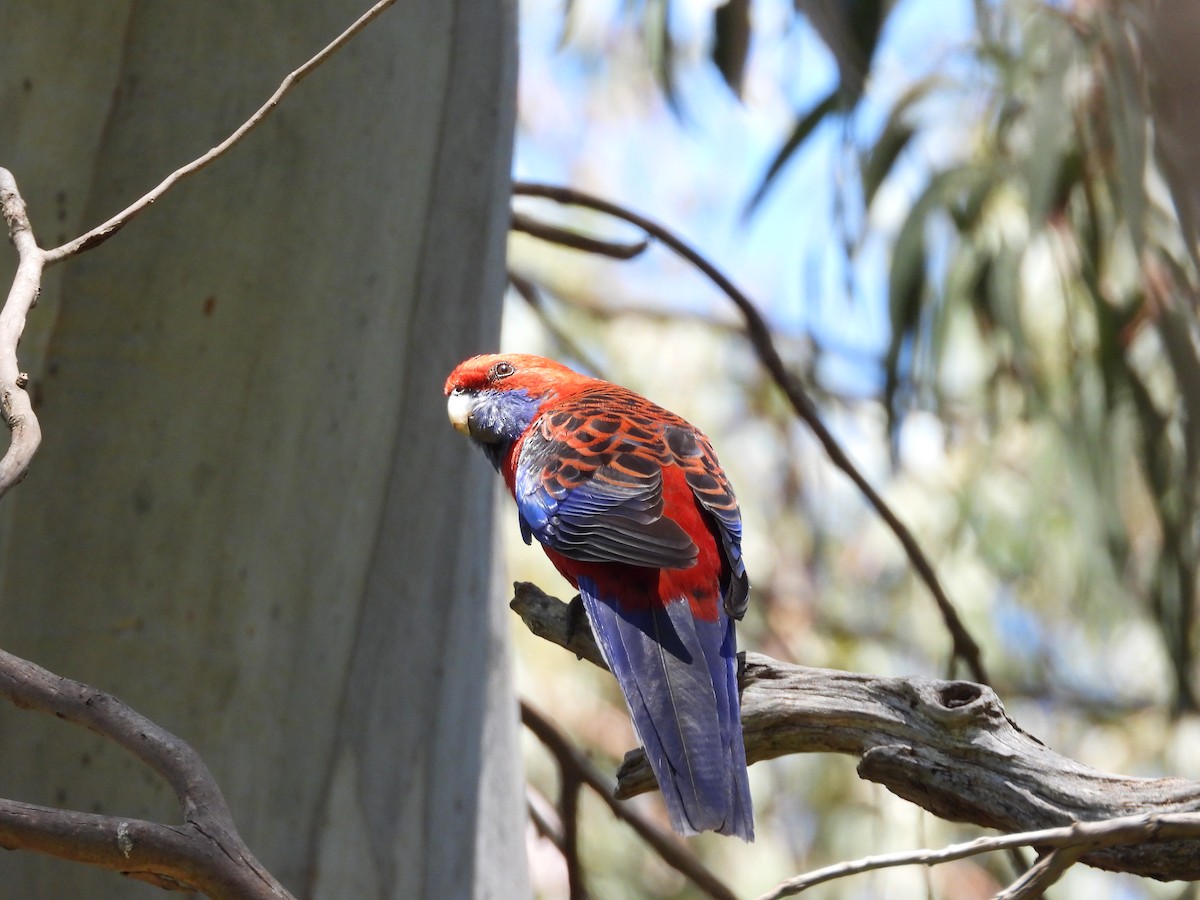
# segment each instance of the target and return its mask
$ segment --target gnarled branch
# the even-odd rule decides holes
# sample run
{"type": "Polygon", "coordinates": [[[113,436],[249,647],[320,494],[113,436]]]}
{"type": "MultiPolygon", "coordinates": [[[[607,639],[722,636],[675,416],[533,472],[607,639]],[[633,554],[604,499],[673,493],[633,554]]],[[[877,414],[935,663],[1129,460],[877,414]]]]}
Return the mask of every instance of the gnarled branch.
{"type": "MultiPolygon", "coordinates": [[[[859,756],[858,774],[944,819],[1013,832],[1041,832],[1054,828],[1069,833],[1012,837],[1008,843],[1042,848],[1085,847],[1078,860],[1095,867],[1165,880],[1200,878],[1200,783],[1180,778],[1138,778],[1102,772],[1054,752],[1011,720],[993,689],[975,683],[924,678],[890,678],[792,665],[750,652],[742,676],[742,715],[748,761],[753,762],[799,752],[836,752],[859,756]]],[[[517,583],[512,606],[534,633],[602,666],[596,645],[585,627],[570,624],[568,606],[529,584],[517,583]]],[[[654,789],[655,782],[641,749],[629,752],[618,774],[618,798],[654,789]]]]}
{"type": "Polygon", "coordinates": [[[15,179],[7,169],[0,168],[0,211],[6,222],[9,235],[18,253],[18,267],[4,306],[0,310],[0,415],[11,431],[9,448],[0,460],[0,497],[22,480],[40,443],[41,431],[26,389],[27,376],[20,372],[17,351],[28,313],[37,302],[45,256],[38,246],[15,179]]]}

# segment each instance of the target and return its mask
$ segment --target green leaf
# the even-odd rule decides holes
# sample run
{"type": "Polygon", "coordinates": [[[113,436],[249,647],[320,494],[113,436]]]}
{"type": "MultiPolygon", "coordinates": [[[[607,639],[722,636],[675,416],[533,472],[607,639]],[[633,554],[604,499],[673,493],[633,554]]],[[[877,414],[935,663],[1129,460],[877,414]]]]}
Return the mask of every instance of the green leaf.
{"type": "Polygon", "coordinates": [[[895,406],[896,396],[903,377],[900,367],[900,358],[905,345],[912,345],[913,355],[918,351],[919,327],[926,302],[931,294],[928,283],[926,230],[931,216],[937,212],[945,212],[958,203],[963,192],[968,191],[981,179],[981,169],[967,164],[940,172],[933,176],[913,204],[895,239],[889,273],[889,308],[891,324],[891,338],[884,362],[885,374],[885,406],[891,423],[896,411],[895,406]]]}
{"type": "Polygon", "coordinates": [[[854,105],[861,96],[886,18],[894,5],[893,0],[794,0],[795,9],[805,14],[810,24],[837,61],[840,81],[839,90],[847,100],[848,105],[854,105]]]}
{"type": "Polygon", "coordinates": [[[1074,126],[1066,102],[1068,77],[1075,61],[1074,45],[1063,38],[1055,39],[1055,35],[1047,35],[1052,53],[1048,69],[1040,78],[1031,104],[1025,111],[1024,127],[1028,129],[1029,149],[1023,164],[1028,194],[1029,218],[1036,228],[1050,215],[1060,210],[1077,174],[1070,163],[1075,144],[1074,126]]]}
{"type": "Polygon", "coordinates": [[[888,416],[890,430],[894,427],[896,395],[901,382],[900,359],[904,346],[915,344],[926,285],[926,247],[925,232],[929,207],[925,200],[926,194],[914,205],[902,226],[893,245],[891,265],[889,272],[889,307],[891,330],[890,342],[884,363],[885,375],[885,406],[888,416]]]}
{"type": "Polygon", "coordinates": [[[713,15],[714,44],[710,55],[726,83],[737,97],[741,100],[744,71],[750,44],[751,33],[749,0],[729,0],[715,9],[713,15]]]}
{"type": "Polygon", "coordinates": [[[902,94],[890,111],[878,138],[861,163],[861,174],[865,207],[869,208],[878,189],[890,173],[895,162],[916,133],[916,129],[908,121],[908,115],[913,106],[928,94],[941,81],[936,76],[929,76],[916,82],[902,94]]]}
{"type": "Polygon", "coordinates": [[[983,211],[987,201],[996,185],[993,175],[983,166],[964,167],[963,172],[966,177],[965,182],[956,201],[949,204],[947,210],[957,230],[964,235],[972,233],[980,224],[983,211]]]}
{"type": "Polygon", "coordinates": [[[901,153],[915,134],[914,128],[902,122],[892,124],[892,127],[886,128],[863,162],[861,176],[862,180],[864,205],[869,208],[878,189],[890,173],[892,167],[901,153]]]}
{"type": "Polygon", "coordinates": [[[678,118],[683,118],[684,112],[678,93],[674,77],[675,47],[669,25],[671,0],[652,0],[646,4],[644,20],[644,31],[651,58],[651,64],[669,107],[678,118]]]}
{"type": "Polygon", "coordinates": [[[1136,252],[1140,255],[1145,245],[1146,214],[1147,210],[1146,181],[1148,134],[1150,115],[1140,91],[1143,74],[1125,33],[1106,18],[1101,19],[1111,50],[1111,64],[1098,66],[1104,81],[1104,97],[1106,102],[1108,131],[1115,154],[1114,186],[1122,218],[1127,226],[1136,252]]]}

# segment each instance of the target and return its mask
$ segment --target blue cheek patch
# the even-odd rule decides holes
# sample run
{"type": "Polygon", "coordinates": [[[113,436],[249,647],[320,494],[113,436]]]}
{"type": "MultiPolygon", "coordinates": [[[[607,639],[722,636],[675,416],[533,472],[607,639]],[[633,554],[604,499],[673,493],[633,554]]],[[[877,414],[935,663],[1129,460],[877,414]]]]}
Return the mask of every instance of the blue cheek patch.
{"type": "Polygon", "coordinates": [[[488,437],[484,439],[477,438],[477,442],[498,472],[501,468],[504,458],[514,442],[525,432],[536,417],[543,397],[531,397],[527,391],[522,389],[511,391],[492,390],[481,392],[472,414],[474,428],[488,437]]]}

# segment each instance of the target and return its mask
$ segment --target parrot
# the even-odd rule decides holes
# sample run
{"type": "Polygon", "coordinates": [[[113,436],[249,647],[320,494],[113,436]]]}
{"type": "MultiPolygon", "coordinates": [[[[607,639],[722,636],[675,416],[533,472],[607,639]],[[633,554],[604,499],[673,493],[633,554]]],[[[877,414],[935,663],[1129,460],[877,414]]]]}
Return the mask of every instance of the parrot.
{"type": "Polygon", "coordinates": [[[577,591],[603,657],[618,682],[660,790],[673,829],[682,836],[711,831],[753,841],[754,825],[741,720],[734,622],[747,610],[749,582],[741,551],[742,526],[738,501],[706,435],[688,422],[629,389],[578,373],[555,361],[534,354],[480,354],[461,363],[450,374],[444,386],[450,423],[481,448],[516,500],[520,530],[526,545],[536,538],[555,567],[577,591]]]}

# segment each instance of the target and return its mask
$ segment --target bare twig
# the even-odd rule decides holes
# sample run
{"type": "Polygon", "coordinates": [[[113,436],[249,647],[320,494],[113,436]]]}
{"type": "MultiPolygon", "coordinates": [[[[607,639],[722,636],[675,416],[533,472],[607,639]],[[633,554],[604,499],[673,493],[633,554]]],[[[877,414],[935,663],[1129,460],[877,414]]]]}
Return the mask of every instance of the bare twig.
{"type": "Polygon", "coordinates": [[[823,422],[815,404],[801,380],[790,371],[779,354],[767,323],[752,301],[706,258],[666,228],[612,202],[566,187],[520,182],[513,184],[514,195],[543,197],[560,203],[593,209],[635,225],[698,268],[737,306],[745,319],[747,335],[760,360],[787,397],[796,413],[813,431],[833,463],[848,476],[900,541],[915,571],[931,592],[951,636],[954,658],[962,661],[973,679],[983,683],[988,681],[979,646],[970,634],[943,588],[931,563],[911,532],[858,469],[823,422]]]}
{"type": "Polygon", "coordinates": [[[201,156],[170,174],[152,190],[107,221],[69,242],[53,249],[44,250],[37,245],[14,178],[8,170],[0,168],[0,207],[19,255],[18,270],[4,307],[0,311],[0,415],[12,432],[9,449],[0,461],[0,497],[23,478],[40,443],[40,427],[25,390],[26,376],[19,371],[16,349],[24,329],[27,313],[37,301],[42,268],[76,255],[104,242],[159,199],[178,181],[204,168],[222,156],[265,119],[292,88],[321,65],[396,0],[379,0],[349,27],[305,63],[287,75],[276,90],[258,110],[222,142],[201,156]]]}
{"type": "MultiPolygon", "coordinates": [[[[569,781],[577,794],[578,785],[586,784],[602,798],[616,817],[625,822],[670,866],[680,872],[708,895],[719,900],[734,900],[735,894],[710,871],[674,836],[666,832],[633,808],[616,800],[613,795],[613,786],[552,722],[523,699],[521,705],[522,722],[550,751],[559,765],[565,791],[569,781]]],[[[563,816],[564,854],[570,871],[572,863],[568,850],[572,845],[567,835],[573,825],[563,816]]],[[[573,877],[571,884],[574,892],[576,883],[573,877]]]]}
{"type": "Polygon", "coordinates": [[[622,260],[629,260],[641,254],[648,246],[648,242],[644,239],[631,244],[600,239],[558,226],[543,222],[525,214],[513,211],[511,219],[511,229],[553,243],[569,248],[622,260]]]}
{"type": "Polygon", "coordinates": [[[29,310],[36,304],[45,257],[37,244],[15,178],[7,169],[0,168],[0,209],[7,225],[9,235],[18,252],[18,267],[4,306],[0,310],[0,415],[11,431],[9,448],[0,460],[0,498],[23,478],[40,443],[41,436],[40,427],[26,390],[27,378],[19,369],[17,350],[29,310]]]}
{"type": "Polygon", "coordinates": [[[587,900],[588,894],[579,852],[579,800],[581,789],[584,783],[580,769],[572,755],[564,751],[572,749],[569,742],[550,722],[529,704],[522,700],[520,704],[522,723],[534,733],[553,754],[558,764],[560,785],[557,809],[562,828],[555,836],[555,842],[563,857],[566,866],[568,878],[569,900],[587,900]]]}
{"type": "MultiPolygon", "coordinates": [[[[1081,861],[1091,866],[1166,880],[1200,878],[1200,840],[1181,840],[1200,837],[1200,783],[1178,778],[1137,778],[1101,772],[1055,753],[1012,721],[992,689],[969,682],[916,678],[890,678],[797,666],[748,652],[742,675],[742,716],[747,759],[753,762],[799,752],[837,752],[859,757],[858,774],[946,820],[972,823],[1008,832],[1033,834],[986,846],[988,850],[1017,846],[1082,848],[1081,861]],[[1041,840],[1042,833],[1060,836],[1069,832],[1073,840],[1041,840]]],[[[517,583],[512,605],[534,633],[600,665],[599,655],[585,624],[571,625],[567,605],[529,584],[517,583]]],[[[618,798],[656,788],[641,749],[629,752],[618,774],[618,798]]],[[[1030,878],[1050,879],[1049,866],[1045,874],[1036,873],[1030,878]]]]}
{"type": "Polygon", "coordinates": [[[201,170],[222,156],[265,119],[292,88],[321,65],[386,9],[396,0],[379,0],[350,26],[309,60],[286,76],[276,90],[256,112],[223,141],[201,156],[170,174],[154,188],[132,204],[105,222],[77,238],[56,248],[45,251],[45,264],[52,264],[80,253],[105,241],[154,203],[178,181],[201,170]]]}
{"type": "MultiPolygon", "coordinates": [[[[1031,900],[1042,897],[1047,889],[1056,882],[1070,867],[1076,863],[1084,851],[1083,847],[1064,847],[1055,849],[1039,858],[1036,862],[1026,868],[1021,876],[1006,888],[995,896],[994,900],[1031,900]]],[[[1020,848],[1010,847],[1008,853],[1018,852],[1020,848]]]]}
{"type": "Polygon", "coordinates": [[[223,796],[210,771],[192,747],[109,694],[52,673],[0,649],[0,695],[18,707],[38,711],[81,726],[114,741],[163,778],[174,791],[182,807],[184,826],[179,826],[33,806],[11,801],[0,801],[0,847],[38,851],[86,863],[165,886],[203,892],[212,897],[287,898],[291,896],[256,859],[239,836],[223,796]]]}
{"type": "Polygon", "coordinates": [[[560,767],[560,797],[559,810],[563,825],[563,837],[562,850],[568,873],[569,900],[588,900],[589,895],[584,877],[579,851],[579,802],[582,784],[578,774],[572,767],[560,767]]]}
{"type": "Polygon", "coordinates": [[[527,305],[562,349],[593,374],[601,375],[601,368],[583,347],[553,321],[548,315],[537,286],[528,279],[510,270],[508,275],[511,286],[527,305]]]}
{"type": "Polygon", "coordinates": [[[1064,827],[989,837],[984,837],[934,850],[918,850],[872,856],[827,867],[787,880],[761,896],[759,900],[771,900],[800,893],[821,883],[869,871],[901,866],[934,865],[1005,849],[1028,846],[1054,849],[997,898],[1009,900],[1037,897],[1072,863],[1087,852],[1126,845],[1151,844],[1167,841],[1195,841],[1200,838],[1200,813],[1167,813],[1163,814],[1144,814],[1091,822],[1080,822],[1064,827]]]}
{"type": "Polygon", "coordinates": [[[555,821],[552,817],[555,813],[549,800],[527,783],[526,788],[526,808],[532,824],[539,835],[549,841],[562,853],[564,845],[561,823],[555,821]]]}

